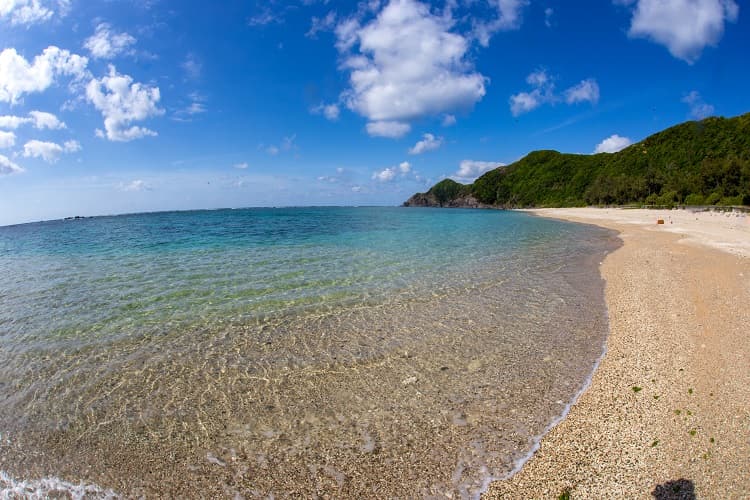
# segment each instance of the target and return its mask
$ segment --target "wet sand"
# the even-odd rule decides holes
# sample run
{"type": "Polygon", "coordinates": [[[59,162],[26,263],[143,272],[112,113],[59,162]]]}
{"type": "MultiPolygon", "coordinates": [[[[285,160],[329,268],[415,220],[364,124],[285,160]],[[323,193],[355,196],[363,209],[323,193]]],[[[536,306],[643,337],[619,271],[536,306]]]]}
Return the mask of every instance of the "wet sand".
{"type": "Polygon", "coordinates": [[[485,498],[556,498],[567,490],[573,498],[750,498],[750,294],[750,218],[746,215],[682,211],[591,209],[535,209],[537,215],[599,225],[620,231],[624,246],[606,257],[601,267],[610,319],[608,350],[589,387],[572,408],[567,418],[545,436],[536,455],[512,479],[493,483],[485,498]]]}

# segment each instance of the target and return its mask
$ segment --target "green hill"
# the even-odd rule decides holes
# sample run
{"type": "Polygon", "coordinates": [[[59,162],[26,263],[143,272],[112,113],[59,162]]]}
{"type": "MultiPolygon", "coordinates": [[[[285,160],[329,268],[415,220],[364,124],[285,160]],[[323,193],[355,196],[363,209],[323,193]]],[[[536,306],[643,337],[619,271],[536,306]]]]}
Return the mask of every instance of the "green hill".
{"type": "Polygon", "coordinates": [[[404,206],[455,206],[530,207],[643,204],[671,206],[675,204],[698,205],[750,205],[750,113],[733,118],[715,117],[683,123],[655,134],[618,152],[589,155],[564,154],[554,151],[535,151],[513,164],[487,172],[472,184],[465,185],[446,179],[432,187],[428,192],[414,195],[404,206]]]}

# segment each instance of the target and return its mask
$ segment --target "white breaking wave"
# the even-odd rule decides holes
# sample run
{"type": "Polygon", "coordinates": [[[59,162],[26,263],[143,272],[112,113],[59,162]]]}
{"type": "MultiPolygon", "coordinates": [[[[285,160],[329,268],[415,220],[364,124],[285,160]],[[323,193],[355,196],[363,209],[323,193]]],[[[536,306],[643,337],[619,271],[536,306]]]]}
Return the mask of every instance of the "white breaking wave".
{"type": "Polygon", "coordinates": [[[21,499],[45,499],[51,496],[58,497],[62,495],[75,500],[84,499],[112,499],[121,498],[115,492],[109,489],[104,489],[96,485],[83,483],[75,484],[53,477],[33,480],[22,480],[13,478],[4,471],[0,470],[0,500],[21,499]]]}

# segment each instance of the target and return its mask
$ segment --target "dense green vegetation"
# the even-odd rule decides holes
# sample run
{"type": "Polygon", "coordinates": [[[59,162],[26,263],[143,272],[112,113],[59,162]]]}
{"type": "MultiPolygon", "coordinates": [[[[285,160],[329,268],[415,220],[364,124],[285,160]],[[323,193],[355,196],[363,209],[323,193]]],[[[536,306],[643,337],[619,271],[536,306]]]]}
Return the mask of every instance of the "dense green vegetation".
{"type": "Polygon", "coordinates": [[[470,185],[464,185],[448,180],[441,181],[420,197],[444,205],[457,198],[472,195],[481,204],[508,207],[609,205],[638,204],[672,206],[676,204],[697,205],[750,205],[750,113],[730,119],[715,117],[696,122],[686,122],[658,133],[617,153],[589,155],[564,154],[554,151],[535,151],[513,164],[490,171],[470,185]]]}

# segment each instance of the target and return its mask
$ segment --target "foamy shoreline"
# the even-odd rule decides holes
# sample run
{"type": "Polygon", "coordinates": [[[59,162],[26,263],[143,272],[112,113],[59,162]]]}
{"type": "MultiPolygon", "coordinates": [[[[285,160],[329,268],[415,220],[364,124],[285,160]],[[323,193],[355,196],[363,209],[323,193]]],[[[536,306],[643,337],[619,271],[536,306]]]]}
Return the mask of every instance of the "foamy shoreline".
{"type": "Polygon", "coordinates": [[[744,498],[750,496],[750,408],[750,341],[746,332],[750,317],[746,304],[750,303],[750,220],[746,214],[677,210],[580,209],[546,209],[529,211],[537,215],[602,226],[620,231],[624,246],[608,256],[601,266],[611,324],[607,354],[593,377],[590,387],[573,406],[567,418],[545,436],[536,455],[511,480],[494,482],[486,494],[486,498],[554,498],[568,490],[573,498],[650,498],[664,489],[705,497],[744,498]]]}

